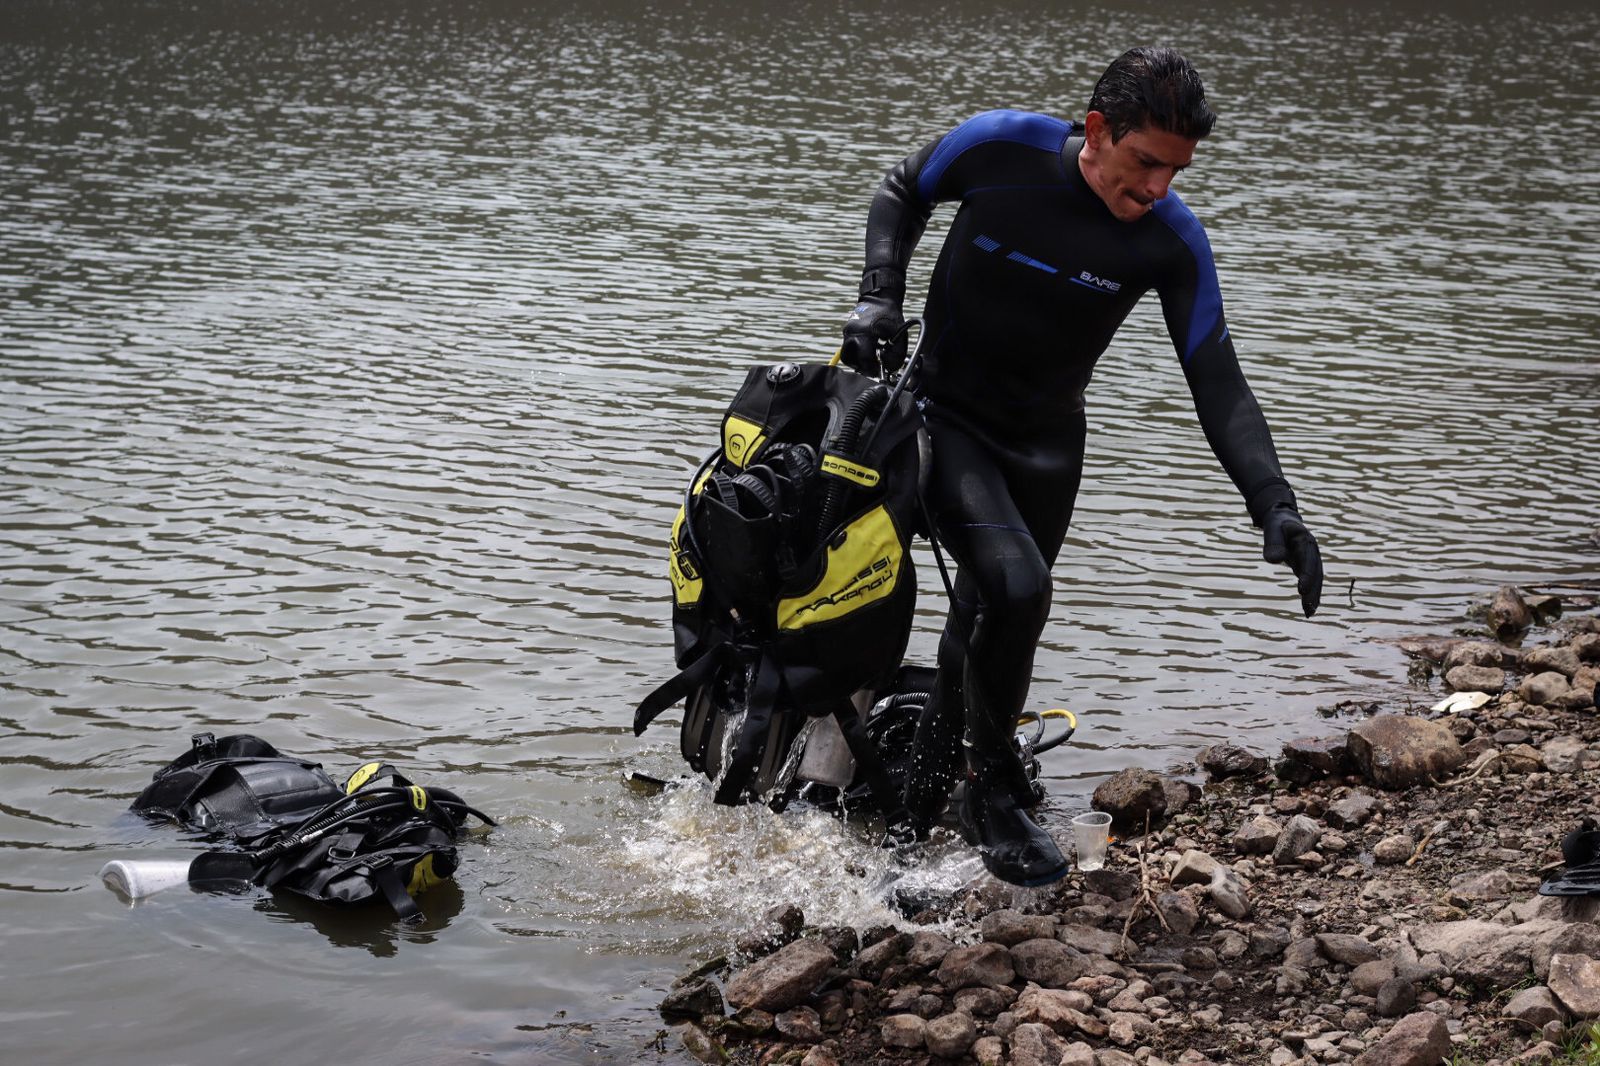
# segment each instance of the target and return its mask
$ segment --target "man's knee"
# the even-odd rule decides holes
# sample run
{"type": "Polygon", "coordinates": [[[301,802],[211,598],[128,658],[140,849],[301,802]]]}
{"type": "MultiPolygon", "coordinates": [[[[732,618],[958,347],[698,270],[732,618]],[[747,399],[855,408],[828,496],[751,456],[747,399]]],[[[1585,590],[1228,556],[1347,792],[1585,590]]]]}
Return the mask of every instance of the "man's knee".
{"type": "Polygon", "coordinates": [[[1006,634],[1008,639],[1036,641],[1046,623],[1052,602],[1052,588],[1049,571],[1040,560],[1016,560],[1003,569],[1003,580],[990,590],[982,610],[989,624],[1006,634]]]}
{"type": "Polygon", "coordinates": [[[1020,625],[1026,620],[1034,640],[1041,633],[1048,617],[1052,603],[1052,587],[1049,572],[1041,566],[1027,574],[1011,591],[1011,602],[1014,606],[1020,625]]]}

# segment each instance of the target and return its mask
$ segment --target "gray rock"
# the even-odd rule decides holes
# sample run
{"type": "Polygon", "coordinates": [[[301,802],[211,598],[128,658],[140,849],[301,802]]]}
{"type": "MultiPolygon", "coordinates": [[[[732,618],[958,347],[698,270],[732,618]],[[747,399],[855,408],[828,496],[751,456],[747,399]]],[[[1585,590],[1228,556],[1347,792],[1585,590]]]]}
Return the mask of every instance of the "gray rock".
{"type": "Polygon", "coordinates": [[[1600,666],[1586,664],[1577,673],[1572,680],[1570,689],[1566,697],[1561,698],[1560,706],[1569,710],[1578,710],[1594,706],[1596,693],[1600,688],[1600,666]]]}
{"type": "Polygon", "coordinates": [[[927,1024],[924,1036],[927,1050],[937,1057],[953,1059],[965,1056],[977,1038],[977,1028],[972,1018],[965,1013],[955,1012],[934,1019],[927,1024]]]}
{"type": "Polygon", "coordinates": [[[1349,978],[1350,987],[1359,995],[1371,997],[1375,997],[1382,985],[1396,976],[1396,968],[1392,959],[1378,959],[1355,966],[1349,978]]]}
{"type": "Polygon", "coordinates": [[[911,943],[906,952],[906,962],[915,967],[926,970],[937,966],[955,945],[949,938],[930,930],[922,930],[912,935],[911,943]]]}
{"type": "Polygon", "coordinates": [[[800,1066],[841,1066],[838,1059],[831,1050],[823,1046],[812,1046],[801,1060],[800,1066]]]}
{"type": "Polygon", "coordinates": [[[1521,990],[1509,1001],[1503,1012],[1504,1016],[1520,1022],[1537,1031],[1550,1022],[1564,1020],[1564,1012],[1550,989],[1541,985],[1521,990]]]}
{"type": "MultiPolygon", "coordinates": [[[[1541,919],[1510,926],[1475,919],[1414,927],[1408,931],[1418,953],[1435,954],[1453,975],[1485,987],[1508,987],[1517,983],[1530,970],[1542,980],[1551,969],[1554,957],[1562,955],[1600,955],[1600,928],[1588,923],[1541,919]]],[[[1401,966],[1401,976],[1408,976],[1401,966]]]]}
{"type": "Polygon", "coordinates": [[[671,991],[663,1000],[659,1008],[661,1014],[668,1019],[681,1018],[699,1018],[706,1015],[725,1015],[725,1005],[721,991],[714,982],[701,978],[687,983],[671,991]]]}
{"type": "Polygon", "coordinates": [[[1236,851],[1245,855],[1263,855],[1271,853],[1283,831],[1282,824],[1268,816],[1256,816],[1239,828],[1232,838],[1232,843],[1236,851]]]}
{"type": "Polygon", "coordinates": [[[1227,917],[1237,920],[1242,920],[1251,914],[1251,906],[1242,881],[1230,868],[1222,867],[1214,875],[1207,887],[1208,894],[1214,905],[1227,917]]]}
{"type": "Polygon", "coordinates": [[[1200,918],[1199,910],[1190,896],[1183,892],[1169,891],[1160,894],[1156,900],[1156,908],[1169,929],[1178,935],[1187,936],[1192,934],[1199,924],[1200,918]]]}
{"type": "Polygon", "coordinates": [[[1010,948],[1011,960],[1017,976],[1046,988],[1064,988],[1087,972],[1085,957],[1078,951],[1055,939],[1041,938],[1020,943],[1010,948]]]}
{"type": "Polygon", "coordinates": [[[1370,1048],[1355,1060],[1355,1066],[1437,1066],[1451,1055],[1451,1044],[1449,1031],[1444,1018],[1430,1012],[1423,1011],[1408,1015],[1395,1024],[1370,1048]]]}
{"type": "Polygon", "coordinates": [[[1321,953],[1330,960],[1349,966],[1355,967],[1378,960],[1382,954],[1378,946],[1363,937],[1351,934],[1319,933],[1315,938],[1321,953]]]}
{"type": "Polygon", "coordinates": [[[737,1011],[725,1024],[727,1031],[746,1036],[763,1036],[772,1030],[775,1020],[774,1015],[767,1011],[752,1007],[746,1007],[737,1011]]]}
{"type": "Polygon", "coordinates": [[[1010,1066],[1059,1066],[1067,1047],[1066,1042],[1047,1026],[1037,1023],[1025,1023],[1017,1026],[1010,1034],[1010,1066]]]}
{"type": "Polygon", "coordinates": [[[1196,763],[1214,781],[1240,776],[1249,777],[1258,776],[1266,771],[1267,761],[1265,757],[1237,746],[1223,743],[1209,746],[1201,750],[1196,757],[1196,763]]]}
{"type": "Polygon", "coordinates": [[[1581,768],[1584,755],[1588,750],[1588,746],[1579,736],[1561,735],[1551,739],[1540,748],[1540,755],[1547,769],[1554,773],[1565,774],[1573,773],[1581,768]]]}
{"type": "Polygon", "coordinates": [[[1026,940],[1052,937],[1055,930],[1055,920],[1047,915],[1026,915],[1011,909],[1004,909],[987,914],[980,923],[980,936],[985,940],[1010,946],[1026,940]]]}
{"type": "Polygon", "coordinates": [[[829,925],[816,928],[808,935],[829,947],[833,952],[839,964],[843,965],[849,962],[860,947],[860,937],[855,929],[847,926],[829,925]]]}
{"type": "Polygon", "coordinates": [[[1138,1060],[1134,1055],[1115,1049],[1101,1049],[1095,1053],[1094,1066],[1137,1066],[1138,1060]]]}
{"type": "Polygon", "coordinates": [[[1242,934],[1230,929],[1218,931],[1212,938],[1212,943],[1220,958],[1227,960],[1242,958],[1249,949],[1249,942],[1242,934]]]}
{"type": "Polygon", "coordinates": [[[1409,981],[1400,977],[1394,977],[1382,984],[1376,994],[1376,1011],[1382,1017],[1398,1017],[1410,1011],[1416,1006],[1417,994],[1415,986],[1409,981]]]}
{"type": "Polygon", "coordinates": [[[1329,735],[1325,736],[1294,738],[1283,745],[1282,752],[1285,761],[1305,765],[1319,777],[1348,773],[1354,768],[1350,758],[1346,735],[1329,735]]]}
{"type": "Polygon", "coordinates": [[[752,958],[762,956],[794,940],[800,933],[804,925],[804,913],[799,907],[791,903],[774,905],[765,912],[759,925],[754,929],[740,936],[735,943],[736,950],[741,954],[752,958]]]}
{"type": "Polygon", "coordinates": [[[956,992],[952,998],[952,1003],[955,1009],[975,1017],[991,1018],[998,1014],[1008,1006],[1007,1000],[997,989],[986,987],[969,987],[956,992]]]}
{"type": "Polygon", "coordinates": [[[1415,927],[1408,931],[1418,954],[1437,954],[1451,973],[1490,986],[1505,987],[1517,982],[1530,967],[1531,938],[1513,932],[1514,928],[1477,920],[1465,920],[1415,927]]]}
{"type": "Polygon", "coordinates": [[[1581,665],[1581,661],[1577,652],[1570,647],[1540,647],[1525,652],[1522,658],[1523,668],[1530,673],[1549,671],[1558,672],[1570,680],[1577,672],[1581,665]]]}
{"type": "Polygon", "coordinates": [[[1165,814],[1169,816],[1178,813],[1199,802],[1202,796],[1201,788],[1191,782],[1176,778],[1163,776],[1162,781],[1166,802],[1165,814]]]}
{"type": "Polygon", "coordinates": [[[805,1005],[777,1014],[774,1020],[774,1029],[783,1036],[798,1043],[813,1044],[820,1042],[823,1038],[820,1015],[813,1009],[805,1005]]]}
{"type": "Polygon", "coordinates": [[[1031,984],[1021,994],[1011,1010],[1020,1023],[1033,1023],[1042,1024],[1061,1034],[1079,1031],[1095,1032],[1101,1029],[1090,1013],[1094,1006],[1093,999],[1082,991],[1041,988],[1031,984]]]}
{"type": "Polygon", "coordinates": [[[1326,967],[1326,960],[1321,953],[1315,937],[1303,937],[1290,943],[1283,953],[1283,965],[1299,970],[1309,971],[1326,967]]]}
{"type": "Polygon", "coordinates": [[[1506,871],[1497,869],[1478,873],[1467,873],[1453,878],[1448,896],[1451,903],[1462,906],[1478,901],[1494,900],[1507,898],[1511,892],[1511,877],[1506,871]]]}
{"type": "Polygon", "coordinates": [[[1222,863],[1202,851],[1191,849],[1184,852],[1172,873],[1171,881],[1173,885],[1191,884],[1208,884],[1219,870],[1224,868],[1222,863]]]}
{"type": "Polygon", "coordinates": [[[1547,671],[1527,676],[1518,687],[1518,696],[1527,703],[1546,706],[1555,704],[1569,693],[1571,687],[1566,676],[1554,671],[1547,671]]]}
{"type": "Polygon", "coordinates": [[[1276,993],[1281,996],[1296,996],[1301,994],[1305,991],[1310,979],[1310,975],[1306,970],[1290,965],[1279,966],[1275,987],[1276,993]]]}
{"type": "Polygon", "coordinates": [[[1289,822],[1275,844],[1272,853],[1274,864],[1285,865],[1292,863],[1302,855],[1314,849],[1322,831],[1320,824],[1314,820],[1304,815],[1296,815],[1289,822]]]}
{"type": "Polygon", "coordinates": [[[1495,667],[1463,665],[1450,669],[1444,676],[1445,685],[1454,692],[1483,692],[1493,695],[1503,691],[1506,681],[1505,671],[1495,667]]]}
{"type": "Polygon", "coordinates": [[[1287,931],[1279,927],[1262,925],[1251,929],[1249,933],[1250,952],[1260,958],[1274,958],[1283,954],[1291,942],[1291,937],[1287,931]]]}
{"type": "Polygon", "coordinates": [[[1084,873],[1084,890],[1108,897],[1116,901],[1131,899],[1139,889],[1139,880],[1137,875],[1131,871],[1104,868],[1084,873]]]}
{"type": "Polygon", "coordinates": [[[790,944],[739,973],[727,983],[726,999],[736,1007],[753,1007],[768,1011],[781,1011],[800,1004],[810,994],[837,962],[834,952],[826,945],[812,938],[803,938],[790,944]]]}
{"type": "Polygon", "coordinates": [[[1380,865],[1395,865],[1405,862],[1414,854],[1416,843],[1409,835],[1395,834],[1383,838],[1374,846],[1373,853],[1375,861],[1380,865]]]}
{"type": "Polygon", "coordinates": [[[1153,820],[1159,820],[1166,812],[1166,794],[1160,776],[1150,771],[1136,768],[1129,768],[1118,772],[1095,789],[1091,802],[1092,809],[1112,814],[1114,822],[1120,825],[1142,828],[1147,815],[1153,820]]]}
{"type": "Polygon", "coordinates": [[[1354,829],[1366,824],[1379,809],[1381,805],[1378,799],[1367,793],[1353,792],[1330,806],[1324,814],[1324,819],[1332,828],[1345,830],[1354,829]]]}
{"type": "Polygon", "coordinates": [[[1069,1044],[1058,1065],[1059,1066],[1097,1066],[1094,1049],[1089,1044],[1080,1041],[1069,1044]]]}
{"type": "Polygon", "coordinates": [[[704,1063],[715,1064],[726,1062],[729,1056],[723,1046],[697,1025],[691,1023],[684,1025],[680,1033],[680,1038],[686,1051],[697,1061],[704,1063]]]}
{"type": "Polygon", "coordinates": [[[1357,724],[1350,732],[1349,743],[1353,758],[1364,775],[1379,787],[1396,790],[1444,777],[1463,763],[1467,757],[1449,729],[1438,722],[1401,715],[1381,715],[1357,724]]]}
{"type": "Polygon", "coordinates": [[[1587,955],[1555,954],[1550,961],[1547,986],[1564,1008],[1576,1018],[1585,1020],[1600,1017],[1600,960],[1587,955]]]}
{"type": "Polygon", "coordinates": [[[999,986],[1008,984],[1016,977],[1010,951],[1003,945],[986,942],[978,944],[957,947],[946,954],[937,971],[938,980],[945,989],[953,991],[972,986],[999,986]]]}
{"type": "Polygon", "coordinates": [[[1498,590],[1489,606],[1487,614],[1488,627],[1495,637],[1503,641],[1515,637],[1533,624],[1533,614],[1523,599],[1519,590],[1511,586],[1504,586],[1498,590]]]}
{"type": "Polygon", "coordinates": [[[923,1048],[928,1024],[925,1019],[915,1014],[902,1013],[887,1016],[881,1019],[879,1027],[881,1040],[886,1046],[917,1049],[923,1048]]]}
{"type": "Polygon", "coordinates": [[[1324,776],[1306,764],[1284,758],[1280,758],[1273,763],[1273,773],[1278,779],[1295,786],[1306,786],[1324,776]]]}
{"type": "Polygon", "coordinates": [[[872,981],[879,979],[888,967],[902,959],[910,945],[912,938],[908,933],[897,932],[862,950],[848,968],[849,975],[872,981]]]}
{"type": "Polygon", "coordinates": [[[1060,928],[1055,935],[1057,939],[1084,954],[1093,955],[1114,956],[1120,954],[1125,947],[1137,950],[1131,941],[1125,946],[1120,934],[1082,925],[1068,925],[1060,928]]]}
{"type": "Polygon", "coordinates": [[[1481,641],[1472,641],[1454,644],[1445,654],[1440,667],[1446,673],[1459,666],[1465,665],[1502,668],[1515,668],[1518,660],[1515,652],[1501,644],[1481,641]]]}
{"type": "Polygon", "coordinates": [[[1532,613],[1536,623],[1541,625],[1557,620],[1561,617],[1563,609],[1561,597],[1551,594],[1525,594],[1522,598],[1532,613]]]}

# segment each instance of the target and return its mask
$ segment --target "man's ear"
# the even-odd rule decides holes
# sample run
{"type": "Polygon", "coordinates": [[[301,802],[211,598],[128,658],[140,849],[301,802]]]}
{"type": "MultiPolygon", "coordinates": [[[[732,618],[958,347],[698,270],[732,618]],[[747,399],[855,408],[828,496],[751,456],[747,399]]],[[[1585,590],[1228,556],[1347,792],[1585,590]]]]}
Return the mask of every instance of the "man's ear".
{"type": "Polygon", "coordinates": [[[1099,150],[1108,146],[1113,141],[1111,126],[1107,118],[1102,112],[1092,110],[1087,112],[1084,119],[1086,143],[1094,150],[1099,150]]]}

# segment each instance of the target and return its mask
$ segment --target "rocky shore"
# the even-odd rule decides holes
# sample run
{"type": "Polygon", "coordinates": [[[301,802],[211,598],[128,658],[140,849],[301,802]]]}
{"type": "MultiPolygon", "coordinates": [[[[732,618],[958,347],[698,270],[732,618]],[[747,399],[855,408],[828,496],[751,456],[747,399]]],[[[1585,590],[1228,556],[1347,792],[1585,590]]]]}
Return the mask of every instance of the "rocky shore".
{"type": "Polygon", "coordinates": [[[1292,740],[1274,757],[1223,744],[1196,753],[1194,774],[1205,786],[1139,769],[1122,770],[1096,789],[1093,805],[1114,815],[1117,840],[1106,867],[1041,890],[1015,890],[986,878],[910,916],[906,929],[811,926],[795,907],[778,906],[740,940],[732,962],[717,958],[682,978],[661,1006],[689,1054],[704,1062],[832,1064],[879,1062],[1045,1066],[1356,1063],[1360,1066],[1418,1066],[1600,1061],[1600,898],[1538,896],[1540,876],[1562,866],[1561,838],[1600,812],[1600,618],[1592,598],[1558,600],[1501,589],[1480,619],[1489,638],[1451,637],[1403,641],[1417,681],[1438,677],[1448,698],[1410,713],[1347,705],[1324,734],[1292,740]]]}

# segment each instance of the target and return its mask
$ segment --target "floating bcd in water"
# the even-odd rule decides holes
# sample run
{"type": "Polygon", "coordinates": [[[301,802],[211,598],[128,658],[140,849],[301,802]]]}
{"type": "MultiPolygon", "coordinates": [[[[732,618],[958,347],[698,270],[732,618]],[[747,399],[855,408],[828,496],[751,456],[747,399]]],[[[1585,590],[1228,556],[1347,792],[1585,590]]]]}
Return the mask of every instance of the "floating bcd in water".
{"type": "Polygon", "coordinates": [[[493,820],[465,804],[453,791],[416,785],[383,762],[361,765],[341,787],[316,763],[285,756],[257,737],[242,735],[219,738],[200,733],[189,752],[161,770],[131,806],[136,812],[213,834],[232,846],[204,853],[190,863],[186,879],[192,884],[241,882],[290,891],[320,902],[345,906],[383,899],[402,920],[415,921],[421,913],[413,897],[454,874],[458,860],[455,844],[471,815],[492,826],[493,820]]]}

